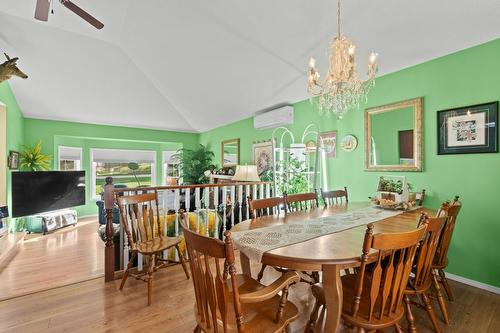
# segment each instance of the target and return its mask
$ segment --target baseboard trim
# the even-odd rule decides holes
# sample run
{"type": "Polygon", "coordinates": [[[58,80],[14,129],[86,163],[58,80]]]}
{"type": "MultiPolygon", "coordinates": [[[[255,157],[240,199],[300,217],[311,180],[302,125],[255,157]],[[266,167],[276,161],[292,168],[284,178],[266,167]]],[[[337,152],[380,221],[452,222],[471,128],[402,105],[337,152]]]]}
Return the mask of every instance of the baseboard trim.
{"type": "Polygon", "coordinates": [[[500,288],[470,279],[460,276],[449,273],[446,272],[446,277],[452,280],[468,285],[481,289],[497,294],[500,294],[500,288]]]}

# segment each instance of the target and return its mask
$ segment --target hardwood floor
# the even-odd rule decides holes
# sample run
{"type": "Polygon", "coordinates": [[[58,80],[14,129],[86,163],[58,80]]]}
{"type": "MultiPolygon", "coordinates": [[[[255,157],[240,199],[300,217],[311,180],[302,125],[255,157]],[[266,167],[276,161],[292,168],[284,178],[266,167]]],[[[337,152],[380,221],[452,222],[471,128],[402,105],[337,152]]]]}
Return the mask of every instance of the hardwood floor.
{"type": "MultiPolygon", "coordinates": [[[[159,332],[174,333],[192,332],[195,326],[193,314],[194,298],[191,280],[186,280],[182,268],[178,265],[156,273],[153,285],[154,293],[152,306],[147,307],[147,289],[144,283],[130,278],[122,292],[118,291],[119,281],[105,284],[101,278],[41,292],[0,302],[0,332],[159,332]]],[[[464,333],[489,333],[500,332],[500,296],[452,281],[450,281],[456,298],[455,302],[449,302],[450,326],[442,324],[443,332],[464,333]]],[[[313,303],[313,298],[310,294],[308,285],[302,283],[292,287],[290,297],[301,309],[301,317],[291,328],[290,332],[302,332],[313,303]]],[[[415,309],[417,320],[417,327],[420,333],[432,332],[432,327],[423,310],[415,309]]],[[[268,282],[274,273],[273,270],[266,270],[263,282],[268,282]]],[[[253,269],[255,274],[261,266],[255,265],[253,269]]]]}
{"type": "Polygon", "coordinates": [[[91,279],[103,276],[104,268],[104,247],[96,232],[98,227],[97,218],[85,218],[80,220],[76,227],[67,227],[46,235],[36,234],[27,235],[17,254],[0,273],[0,300],[15,297],[91,279]]]}

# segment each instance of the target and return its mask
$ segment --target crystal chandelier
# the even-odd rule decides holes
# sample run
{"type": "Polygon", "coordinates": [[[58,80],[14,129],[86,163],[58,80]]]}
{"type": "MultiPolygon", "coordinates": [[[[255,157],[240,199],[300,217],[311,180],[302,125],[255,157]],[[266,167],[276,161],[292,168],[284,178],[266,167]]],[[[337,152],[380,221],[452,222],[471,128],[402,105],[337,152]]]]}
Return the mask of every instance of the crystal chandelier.
{"type": "Polygon", "coordinates": [[[378,54],[373,52],[369,55],[367,78],[364,82],[361,80],[356,70],[355,59],[355,46],[351,40],[345,36],[341,35],[340,22],[340,0],[337,1],[337,35],[330,45],[330,66],[327,74],[324,80],[320,82],[320,75],[315,67],[316,60],[311,57],[309,62],[308,93],[313,97],[319,96],[318,101],[320,114],[328,115],[335,114],[339,120],[349,110],[353,108],[358,107],[361,101],[366,102],[368,92],[374,85],[374,78],[377,71],[377,58],[378,54]]]}

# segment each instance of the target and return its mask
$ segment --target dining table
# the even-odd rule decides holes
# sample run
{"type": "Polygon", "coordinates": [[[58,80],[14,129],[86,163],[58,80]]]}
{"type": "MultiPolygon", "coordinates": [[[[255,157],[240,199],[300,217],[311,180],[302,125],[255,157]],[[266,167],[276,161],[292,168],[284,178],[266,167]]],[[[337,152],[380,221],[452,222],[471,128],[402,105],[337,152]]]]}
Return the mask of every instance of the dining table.
{"type": "MultiPolygon", "coordinates": [[[[343,295],[341,277],[342,270],[359,266],[362,246],[367,225],[359,225],[340,231],[326,234],[300,242],[287,245],[264,252],[261,258],[261,264],[300,271],[309,271],[322,272],[322,280],[326,301],[326,317],[324,331],[330,333],[338,332],[342,310],[343,295]]],[[[294,223],[305,223],[309,220],[315,220],[340,214],[368,208],[371,204],[370,202],[350,202],[348,203],[315,208],[304,211],[291,212],[286,214],[264,216],[246,220],[239,223],[230,230],[234,234],[241,232],[248,231],[294,223]]],[[[416,228],[420,216],[423,211],[431,217],[435,214],[435,210],[419,207],[407,211],[397,212],[395,215],[371,222],[374,226],[374,233],[396,233],[410,231],[416,228]]],[[[240,251],[242,273],[251,276],[250,259],[244,252],[240,251]]]]}

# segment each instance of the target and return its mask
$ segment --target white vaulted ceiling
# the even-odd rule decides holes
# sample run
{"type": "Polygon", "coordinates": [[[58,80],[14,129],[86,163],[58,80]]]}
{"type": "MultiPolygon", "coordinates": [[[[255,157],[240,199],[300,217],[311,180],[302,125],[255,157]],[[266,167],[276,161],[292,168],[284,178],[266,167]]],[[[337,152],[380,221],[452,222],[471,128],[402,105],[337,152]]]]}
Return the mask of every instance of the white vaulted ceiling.
{"type": "MultiPolygon", "coordinates": [[[[321,73],[326,71],[327,45],[336,32],[335,18],[336,4],[334,0],[207,0],[73,0],[104,22],[106,27],[98,31],[56,2],[48,23],[33,20],[35,0],[0,0],[0,50],[19,57],[18,66],[29,75],[28,81],[15,78],[9,80],[25,116],[38,118],[199,132],[250,116],[256,111],[281,102],[293,102],[307,98],[305,89],[307,64],[311,55],[316,56],[321,73]]],[[[500,37],[500,0],[434,0],[409,1],[393,0],[345,0],[343,4],[343,32],[356,43],[359,71],[364,72],[369,51],[376,50],[380,55],[380,74],[391,72],[500,37]]]]}

